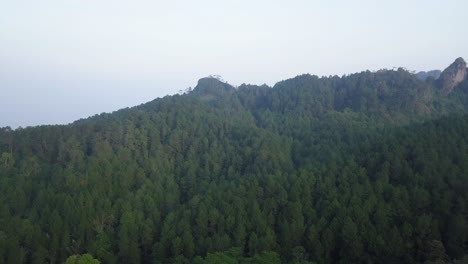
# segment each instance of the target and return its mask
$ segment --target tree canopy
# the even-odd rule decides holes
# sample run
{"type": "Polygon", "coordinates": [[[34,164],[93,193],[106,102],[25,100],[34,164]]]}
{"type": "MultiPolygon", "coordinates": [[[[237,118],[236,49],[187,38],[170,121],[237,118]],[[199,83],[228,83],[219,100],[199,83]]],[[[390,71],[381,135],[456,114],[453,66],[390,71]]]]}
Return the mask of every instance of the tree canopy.
{"type": "Polygon", "coordinates": [[[273,87],[245,85],[235,88],[216,79],[204,80],[190,93],[161,98],[142,105],[84,119],[68,125],[36,127],[12,130],[6,127],[0,131],[0,263],[174,263],[459,263],[468,253],[468,81],[461,82],[450,94],[444,94],[433,79],[422,80],[402,69],[319,78],[307,74],[280,82],[273,87]]]}

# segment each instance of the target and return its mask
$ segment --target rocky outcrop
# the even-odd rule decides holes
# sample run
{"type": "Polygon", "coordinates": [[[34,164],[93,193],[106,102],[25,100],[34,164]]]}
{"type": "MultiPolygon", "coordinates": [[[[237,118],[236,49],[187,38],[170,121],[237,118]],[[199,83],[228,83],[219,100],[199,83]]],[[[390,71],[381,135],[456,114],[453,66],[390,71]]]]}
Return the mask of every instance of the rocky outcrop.
{"type": "Polygon", "coordinates": [[[446,94],[450,93],[454,88],[457,85],[465,79],[467,75],[467,67],[466,63],[463,58],[460,57],[455,60],[451,65],[442,72],[438,80],[441,86],[441,87],[446,94]]]}
{"type": "Polygon", "coordinates": [[[235,92],[235,88],[227,83],[223,82],[222,79],[211,76],[210,77],[206,77],[199,80],[197,85],[190,94],[193,96],[199,97],[205,101],[211,101],[224,96],[235,92]]]}
{"type": "Polygon", "coordinates": [[[216,95],[228,93],[232,92],[236,89],[234,87],[226,83],[219,79],[212,77],[206,77],[199,80],[197,85],[194,89],[193,92],[197,94],[211,94],[216,95]]]}

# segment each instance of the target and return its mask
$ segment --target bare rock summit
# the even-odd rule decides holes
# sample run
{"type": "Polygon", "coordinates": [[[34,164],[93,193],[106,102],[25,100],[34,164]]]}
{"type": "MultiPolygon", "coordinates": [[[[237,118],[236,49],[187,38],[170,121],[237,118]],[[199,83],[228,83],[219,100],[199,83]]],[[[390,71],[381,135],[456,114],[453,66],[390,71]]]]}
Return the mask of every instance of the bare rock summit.
{"type": "Polygon", "coordinates": [[[462,57],[456,59],[453,63],[442,72],[439,78],[439,81],[443,90],[446,94],[450,93],[454,88],[457,85],[465,79],[467,75],[467,67],[466,63],[462,57]]]}

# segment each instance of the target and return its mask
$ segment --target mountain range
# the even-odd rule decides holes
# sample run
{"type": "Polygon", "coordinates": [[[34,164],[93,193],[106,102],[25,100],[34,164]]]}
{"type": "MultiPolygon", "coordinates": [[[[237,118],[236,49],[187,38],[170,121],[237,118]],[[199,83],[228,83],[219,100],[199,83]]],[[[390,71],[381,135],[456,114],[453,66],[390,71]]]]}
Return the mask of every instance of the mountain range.
{"type": "Polygon", "coordinates": [[[466,62],[459,57],[443,71],[412,73],[404,69],[368,71],[342,76],[320,77],[306,74],[278,82],[273,87],[245,84],[235,87],[214,76],[200,79],[195,87],[183,94],[159,98],[141,105],[83,119],[70,124],[12,129],[0,128],[0,263],[62,263],[68,259],[93,258],[104,263],[466,263],[468,256],[468,76],[466,62]]]}

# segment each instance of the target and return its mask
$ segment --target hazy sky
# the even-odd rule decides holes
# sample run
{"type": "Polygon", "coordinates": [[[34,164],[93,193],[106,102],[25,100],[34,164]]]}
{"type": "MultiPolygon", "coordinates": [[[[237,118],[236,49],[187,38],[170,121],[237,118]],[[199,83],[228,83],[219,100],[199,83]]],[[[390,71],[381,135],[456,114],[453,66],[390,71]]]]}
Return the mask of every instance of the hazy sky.
{"type": "Polygon", "coordinates": [[[431,0],[353,1],[293,1],[255,1],[219,1],[199,0],[195,1],[43,0],[2,0],[0,7],[0,126],[28,126],[32,125],[66,123],[98,113],[116,110],[123,107],[132,106],[196,85],[197,79],[212,74],[220,74],[227,82],[238,85],[242,83],[269,84],[304,73],[324,75],[352,73],[368,69],[372,70],[402,66],[412,70],[443,69],[457,57],[468,57],[468,24],[466,19],[468,0],[431,0]]]}

